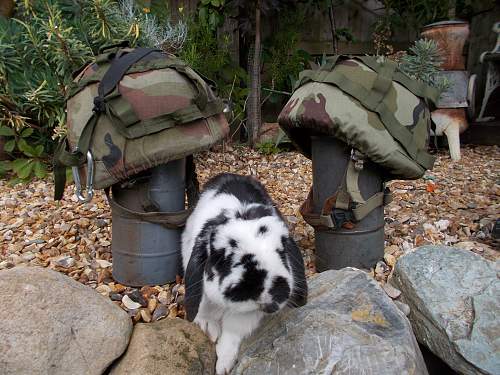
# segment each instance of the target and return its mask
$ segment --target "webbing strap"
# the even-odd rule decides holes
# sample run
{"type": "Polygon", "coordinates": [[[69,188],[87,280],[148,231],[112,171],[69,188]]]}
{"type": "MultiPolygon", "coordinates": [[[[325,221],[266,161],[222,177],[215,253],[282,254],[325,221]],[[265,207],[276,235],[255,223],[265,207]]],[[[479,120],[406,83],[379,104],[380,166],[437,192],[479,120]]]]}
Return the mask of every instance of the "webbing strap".
{"type": "MultiPolygon", "coordinates": [[[[156,58],[151,60],[135,62],[126,73],[128,74],[153,70],[169,68],[176,70],[177,72],[186,76],[196,87],[197,93],[193,100],[202,110],[208,101],[208,92],[204,81],[189,67],[181,60],[174,57],[167,57],[162,55],[161,58],[156,58]]],[[[68,97],[71,97],[75,95],[91,83],[98,83],[102,81],[109,70],[108,64],[104,64],[99,66],[94,73],[82,79],[75,85],[71,88],[68,97]]],[[[134,52],[131,52],[123,56],[124,57],[134,52]]],[[[154,52],[157,50],[151,50],[154,52]]]]}
{"type": "MultiPolygon", "coordinates": [[[[338,225],[332,217],[332,213],[335,213],[334,209],[352,213],[354,220],[358,222],[365,218],[371,211],[380,206],[390,203],[391,200],[390,191],[386,188],[381,192],[376,193],[366,200],[362,196],[359,187],[359,179],[360,169],[356,168],[355,161],[359,161],[363,159],[352,160],[352,156],[348,162],[344,176],[335,194],[325,200],[320,214],[313,213],[312,193],[311,189],[306,200],[301,206],[300,212],[306,222],[313,227],[323,227],[333,229],[338,225]]],[[[356,151],[354,151],[354,156],[361,157],[356,151]]]]}
{"type": "Polygon", "coordinates": [[[337,62],[337,60],[343,55],[335,55],[328,58],[326,63],[324,66],[320,67],[320,70],[324,70],[329,71],[333,70],[337,62]]]}
{"type": "Polygon", "coordinates": [[[155,49],[140,47],[116,59],[112,60],[111,65],[107,72],[104,75],[98,87],[98,95],[103,98],[112,92],[132,65],[147,55],[155,51],[155,49]]]}
{"type": "MultiPolygon", "coordinates": [[[[106,103],[106,96],[112,93],[127,71],[132,65],[147,55],[156,50],[148,48],[138,48],[133,51],[113,60],[110,67],[103,77],[98,87],[98,96],[94,98],[94,105],[93,114],[85,126],[80,136],[77,149],[81,154],[85,155],[89,149],[91,140],[100,114],[109,112],[109,107],[106,103]]],[[[111,96],[116,98],[116,94],[111,96]]]]}
{"type": "Polygon", "coordinates": [[[140,212],[125,207],[121,205],[114,199],[110,193],[110,189],[106,187],[105,191],[108,201],[113,211],[122,217],[127,217],[161,225],[170,229],[178,229],[183,227],[193,208],[191,208],[176,212],[140,212]]]}
{"type": "MultiPolygon", "coordinates": [[[[423,82],[418,80],[412,79],[405,74],[399,71],[395,71],[393,75],[393,80],[399,83],[405,87],[415,95],[424,98],[431,100],[434,103],[436,103],[439,97],[439,91],[423,82]]],[[[355,58],[360,60],[366,65],[376,72],[379,73],[381,65],[374,56],[359,56],[355,58]]]]}
{"type": "Polygon", "coordinates": [[[331,228],[329,229],[335,228],[335,224],[330,214],[317,214],[313,213],[312,205],[313,201],[312,196],[312,188],[311,188],[308,195],[306,199],[303,203],[300,208],[300,212],[306,222],[310,225],[314,227],[320,227],[331,228]]]}
{"type": "Polygon", "coordinates": [[[107,106],[107,116],[112,121],[115,128],[121,135],[128,139],[134,139],[159,132],[163,130],[171,128],[177,125],[187,123],[204,118],[207,118],[222,112],[223,108],[223,103],[220,99],[216,99],[208,102],[202,111],[196,104],[192,104],[183,108],[177,110],[173,112],[160,115],[156,117],[144,120],[139,120],[130,124],[124,123],[120,114],[115,112],[115,106],[107,106]]]}
{"type": "MultiPolygon", "coordinates": [[[[344,187],[353,205],[349,205],[356,221],[360,221],[365,217],[373,210],[378,207],[388,203],[388,199],[386,199],[386,192],[380,192],[376,193],[366,200],[362,197],[359,186],[359,181],[360,169],[356,168],[356,162],[351,158],[348,163],[345,176],[345,184],[343,183],[340,188],[344,187]]],[[[353,151],[355,156],[357,151],[353,151]]]]}
{"type": "Polygon", "coordinates": [[[335,208],[341,209],[346,211],[349,210],[350,204],[350,197],[348,193],[346,184],[347,174],[347,168],[341,181],[340,185],[337,190],[336,195],[335,204],[335,208]]]}
{"type": "Polygon", "coordinates": [[[356,221],[360,221],[370,213],[374,209],[384,204],[384,192],[378,192],[373,195],[368,199],[362,203],[356,205],[356,207],[352,209],[352,212],[356,220],[356,221]]]}
{"type": "Polygon", "coordinates": [[[376,108],[384,99],[392,86],[393,77],[395,70],[397,66],[393,61],[387,60],[381,67],[379,71],[373,84],[369,94],[364,100],[365,100],[363,104],[371,108],[376,108]]]}
{"type": "Polygon", "coordinates": [[[364,203],[365,201],[361,194],[359,187],[359,178],[360,170],[355,167],[354,160],[350,159],[348,164],[347,169],[345,180],[346,188],[348,194],[353,202],[360,203],[364,203]]]}

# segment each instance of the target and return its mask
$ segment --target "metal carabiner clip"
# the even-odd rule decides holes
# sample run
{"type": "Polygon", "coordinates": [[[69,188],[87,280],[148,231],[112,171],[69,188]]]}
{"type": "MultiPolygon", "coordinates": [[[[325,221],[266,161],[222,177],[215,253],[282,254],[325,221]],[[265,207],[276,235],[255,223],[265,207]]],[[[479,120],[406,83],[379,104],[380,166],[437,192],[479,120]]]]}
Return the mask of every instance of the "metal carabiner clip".
{"type": "Polygon", "coordinates": [[[89,202],[92,200],[94,192],[93,188],[94,170],[94,162],[92,154],[89,149],[87,152],[87,177],[86,186],[87,196],[85,197],[82,193],[82,189],[79,172],[79,167],[75,166],[72,167],[72,171],[73,177],[75,184],[75,194],[80,202],[85,203],[89,202]]]}

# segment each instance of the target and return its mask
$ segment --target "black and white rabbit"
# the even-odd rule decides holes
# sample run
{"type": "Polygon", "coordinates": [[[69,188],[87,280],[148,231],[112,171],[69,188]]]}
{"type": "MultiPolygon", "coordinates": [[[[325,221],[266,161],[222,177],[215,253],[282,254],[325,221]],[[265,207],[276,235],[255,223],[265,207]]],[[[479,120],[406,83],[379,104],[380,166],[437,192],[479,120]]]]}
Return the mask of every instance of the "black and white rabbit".
{"type": "Polygon", "coordinates": [[[221,174],[208,181],[194,210],[188,219],[182,237],[182,255],[186,290],[185,303],[187,319],[198,324],[216,345],[217,360],[216,371],[217,375],[228,373],[235,363],[242,339],[250,334],[257,328],[262,317],[267,313],[275,313],[287,305],[293,307],[305,305],[307,298],[307,288],[304,265],[300,251],[292,238],[282,217],[263,186],[253,178],[231,174],[221,174]]]}

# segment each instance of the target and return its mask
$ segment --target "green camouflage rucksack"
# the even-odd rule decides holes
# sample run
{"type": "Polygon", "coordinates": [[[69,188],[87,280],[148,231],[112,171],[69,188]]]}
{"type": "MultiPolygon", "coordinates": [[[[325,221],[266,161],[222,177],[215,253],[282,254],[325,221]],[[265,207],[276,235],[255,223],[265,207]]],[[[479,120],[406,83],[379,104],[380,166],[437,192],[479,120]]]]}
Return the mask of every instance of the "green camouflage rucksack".
{"type": "MultiPolygon", "coordinates": [[[[344,181],[335,195],[335,207],[351,211],[355,220],[359,221],[375,208],[387,202],[387,197],[381,192],[365,200],[360,196],[357,179],[363,158],[367,158],[381,167],[384,172],[383,180],[420,178],[434,164],[434,157],[427,153],[430,123],[430,114],[429,105],[437,100],[438,92],[422,82],[411,79],[399,70],[396,63],[387,59],[380,61],[373,57],[333,56],[319,70],[308,70],[301,72],[293,94],[280,114],[278,120],[281,127],[300,151],[311,158],[311,139],[315,136],[332,136],[352,147],[352,157],[344,174],[344,181]]],[[[311,206],[310,197],[303,207],[306,220],[311,206]]],[[[318,225],[319,217],[310,217],[310,222],[318,225]]]]}
{"type": "Polygon", "coordinates": [[[223,113],[223,103],[214,94],[207,81],[176,57],[157,50],[146,48],[130,49],[124,43],[104,49],[95,62],[85,67],[76,78],[67,100],[67,139],[60,144],[55,156],[55,199],[61,199],[65,182],[65,167],[72,166],[78,189],[80,176],[87,179],[87,188],[103,189],[155,166],[179,159],[208,148],[225,137],[228,131],[228,124],[223,113]]]}

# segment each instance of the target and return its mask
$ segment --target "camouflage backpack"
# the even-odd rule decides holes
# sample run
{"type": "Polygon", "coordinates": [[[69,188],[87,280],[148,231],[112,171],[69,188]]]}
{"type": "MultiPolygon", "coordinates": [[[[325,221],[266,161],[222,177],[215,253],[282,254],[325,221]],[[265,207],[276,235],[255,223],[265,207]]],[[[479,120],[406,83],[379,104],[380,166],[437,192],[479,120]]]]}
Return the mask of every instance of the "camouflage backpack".
{"type": "Polygon", "coordinates": [[[224,115],[222,101],[215,97],[207,81],[176,57],[157,50],[146,48],[132,49],[123,44],[106,47],[93,63],[85,67],[76,78],[67,100],[67,139],[61,142],[54,159],[55,199],[62,199],[65,182],[65,167],[73,166],[75,180],[78,189],[80,176],[87,179],[87,195],[91,196],[93,188],[103,189],[157,165],[185,157],[206,149],[222,139],[228,133],[228,125],[224,115]]]}
{"type": "MultiPolygon", "coordinates": [[[[278,120],[280,125],[290,139],[307,157],[311,158],[311,136],[332,136],[344,142],[352,148],[352,156],[344,175],[344,181],[335,195],[335,207],[352,211],[354,219],[358,221],[365,217],[373,209],[387,202],[387,195],[381,192],[365,200],[359,193],[358,181],[359,171],[363,158],[367,158],[382,167],[385,172],[384,180],[399,179],[415,179],[421,177],[427,169],[431,169],[435,158],[426,152],[428,144],[430,121],[429,104],[437,100],[438,92],[422,82],[411,79],[398,70],[396,62],[386,59],[379,61],[374,57],[361,57],[333,56],[321,69],[301,71],[294,93],[280,114],[278,120]]],[[[313,225],[331,224],[327,217],[309,216],[311,205],[310,196],[303,206],[304,217],[313,225]]],[[[332,206],[332,202],[326,202],[327,206],[332,206]]]]}

